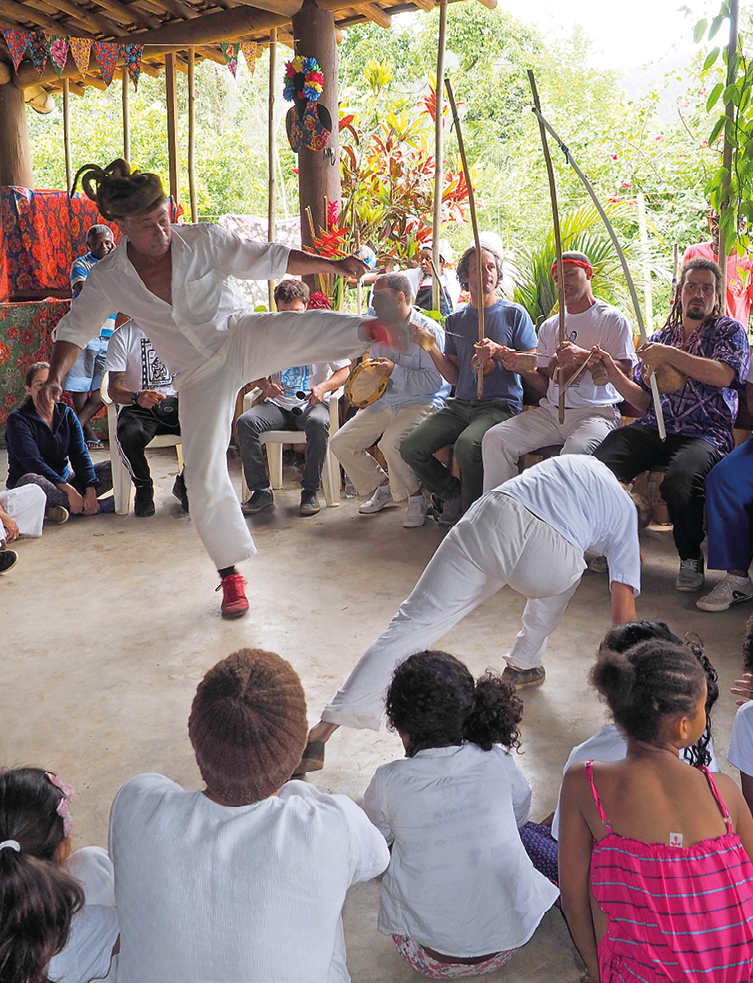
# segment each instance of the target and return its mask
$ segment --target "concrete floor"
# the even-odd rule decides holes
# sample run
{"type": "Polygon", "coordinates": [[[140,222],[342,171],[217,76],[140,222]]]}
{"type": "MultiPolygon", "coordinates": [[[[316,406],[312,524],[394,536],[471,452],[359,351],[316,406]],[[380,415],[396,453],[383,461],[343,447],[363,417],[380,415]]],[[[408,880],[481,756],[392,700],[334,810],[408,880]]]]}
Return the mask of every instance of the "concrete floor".
{"type": "MultiPolygon", "coordinates": [[[[73,847],[107,843],[108,812],[114,793],[129,778],[142,771],[162,772],[188,788],[202,787],[185,728],[197,681],[215,662],[243,645],[278,651],[297,668],[306,690],[311,722],[366,647],[382,630],[410,591],[444,534],[433,522],[418,530],[402,530],[402,508],[391,508],[375,516],[358,516],[358,500],[343,499],[341,506],[304,519],[297,516],[298,492],[295,470],[286,467],[286,489],[276,494],[277,506],[251,521],[259,553],[243,567],[252,612],[238,622],[221,621],[216,576],[190,523],[170,494],[176,463],[172,451],[155,451],[150,455],[157,488],[157,514],[150,520],[104,515],[46,528],[43,539],[20,542],[18,566],[0,579],[0,606],[4,659],[0,704],[0,766],[38,765],[56,771],[75,786],[73,847]]],[[[524,752],[517,760],[533,786],[533,819],[540,819],[554,809],[563,765],[571,747],[601,727],[605,712],[585,678],[609,619],[606,577],[588,572],[549,644],[546,685],[525,694],[524,752]]],[[[644,587],[638,616],[666,620],[676,632],[699,631],[720,676],[721,697],[713,719],[718,760],[737,777],[725,759],[735,704],[728,690],[739,669],[741,632],[751,609],[744,606],[719,615],[704,614],[695,608],[696,595],[678,594],[674,588],[677,560],[669,529],[656,527],[643,533],[644,587]]],[[[379,883],[374,881],[351,890],[344,913],[349,964],[354,983],[395,983],[420,979],[376,929],[379,883]]],[[[523,599],[506,588],[458,625],[440,644],[479,673],[488,665],[497,666],[518,628],[523,599]]],[[[358,802],[377,766],[403,753],[398,738],[383,727],[380,733],[341,730],[329,741],[326,769],[310,779],[321,789],[347,793],[358,802]]],[[[502,970],[485,978],[492,983],[575,983],[580,967],[560,912],[552,909],[529,944],[502,970]]],[[[239,465],[235,459],[230,467],[239,490],[239,465]]],[[[0,474],[5,474],[6,456],[0,451],[0,474]]]]}

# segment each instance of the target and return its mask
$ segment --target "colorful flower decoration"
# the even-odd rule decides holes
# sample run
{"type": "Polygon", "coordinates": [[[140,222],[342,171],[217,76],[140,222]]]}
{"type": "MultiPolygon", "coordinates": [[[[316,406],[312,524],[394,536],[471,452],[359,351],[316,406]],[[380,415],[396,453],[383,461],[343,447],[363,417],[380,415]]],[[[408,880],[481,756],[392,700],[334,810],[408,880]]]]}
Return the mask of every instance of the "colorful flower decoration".
{"type": "Polygon", "coordinates": [[[314,102],[318,100],[323,90],[324,76],[315,58],[298,56],[285,64],[285,74],[284,99],[293,102],[296,98],[310,102],[314,102]]]}

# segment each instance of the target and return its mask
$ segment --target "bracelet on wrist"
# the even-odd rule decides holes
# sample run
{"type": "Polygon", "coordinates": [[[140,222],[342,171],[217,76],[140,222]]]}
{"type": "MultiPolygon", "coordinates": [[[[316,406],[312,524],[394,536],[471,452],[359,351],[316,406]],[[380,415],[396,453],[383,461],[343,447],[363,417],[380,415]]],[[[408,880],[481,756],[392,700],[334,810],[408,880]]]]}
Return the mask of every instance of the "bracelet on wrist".
{"type": "Polygon", "coordinates": [[[138,405],[138,400],[141,394],[141,391],[137,391],[132,393],[131,397],[131,401],[134,405],[138,405]]]}

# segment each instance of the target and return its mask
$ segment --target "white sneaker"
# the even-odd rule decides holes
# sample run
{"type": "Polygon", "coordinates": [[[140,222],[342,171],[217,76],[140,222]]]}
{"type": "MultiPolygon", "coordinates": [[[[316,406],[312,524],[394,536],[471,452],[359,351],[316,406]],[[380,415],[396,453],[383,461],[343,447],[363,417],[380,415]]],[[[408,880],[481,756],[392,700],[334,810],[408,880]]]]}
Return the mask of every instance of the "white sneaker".
{"type": "Polygon", "coordinates": [[[704,573],[704,559],[702,554],[700,557],[681,560],[679,571],[676,580],[676,590],[683,592],[691,592],[699,589],[703,586],[705,578],[704,573]]]}
{"type": "Polygon", "coordinates": [[[423,494],[408,497],[407,510],[403,522],[403,528],[416,528],[424,525],[426,519],[428,508],[428,504],[423,494]]]}
{"type": "Polygon", "coordinates": [[[461,499],[458,495],[456,498],[446,500],[443,504],[443,509],[437,520],[438,524],[445,526],[453,526],[461,519],[462,511],[461,499]]]}
{"type": "Polygon", "coordinates": [[[725,578],[717,583],[711,592],[700,599],[695,603],[700,610],[710,612],[719,612],[727,610],[732,606],[753,599],[753,583],[749,577],[742,581],[739,577],[728,574],[725,578]]]}
{"type": "Polygon", "coordinates": [[[364,514],[373,514],[379,512],[387,505],[393,502],[391,495],[389,482],[387,485],[382,485],[378,486],[372,497],[363,504],[359,509],[359,513],[364,514]]]}

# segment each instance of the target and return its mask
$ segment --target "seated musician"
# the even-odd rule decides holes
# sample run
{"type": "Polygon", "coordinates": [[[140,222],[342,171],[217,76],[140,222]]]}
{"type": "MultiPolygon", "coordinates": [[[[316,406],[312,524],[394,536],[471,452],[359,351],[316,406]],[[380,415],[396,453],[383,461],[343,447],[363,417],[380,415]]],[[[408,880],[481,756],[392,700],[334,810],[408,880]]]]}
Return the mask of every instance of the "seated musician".
{"type": "MultiPolygon", "coordinates": [[[[329,395],[342,386],[349,374],[349,360],[334,363],[319,363],[289,368],[269,378],[258,379],[252,384],[260,388],[266,399],[241,415],[236,423],[236,432],[246,482],[251,492],[249,499],[241,505],[244,515],[253,515],[274,504],[274,496],[270,484],[266,460],[260,438],[263,433],[272,430],[302,431],[306,434],[305,462],[299,511],[300,516],[310,516],[319,512],[318,492],[327,451],[329,432],[329,395]]],[[[277,284],[273,295],[278,312],[305,312],[309,297],[309,287],[301,281],[287,278],[277,284]]]]}
{"type": "Polygon", "coordinates": [[[704,584],[704,559],[701,547],[704,536],[704,479],[709,470],[735,446],[732,432],[738,409],[738,391],[747,376],[749,365],[749,343],[741,325],[722,313],[721,272],[714,261],[696,257],[683,266],[675,301],[666,324],[638,351],[643,363],[631,382],[610,354],[602,352],[597,356],[607,370],[608,379],[625,399],[644,413],[636,423],[610,433],[594,454],[623,482],[630,482],[637,474],[660,465],[667,467],[660,490],[674,527],[674,539],[681,561],[675,587],[682,592],[699,590],[704,584]],[[666,429],[666,441],[659,438],[657,417],[647,382],[654,371],[661,389],[673,389],[660,397],[666,429]]]}
{"type": "MultiPolygon", "coordinates": [[[[456,389],[454,398],[448,399],[446,406],[416,428],[402,444],[401,455],[422,481],[425,488],[443,503],[440,524],[453,525],[465,509],[483,493],[482,438],[489,428],[511,418],[522,410],[523,389],[520,376],[497,362],[490,363],[491,373],[484,377],[483,398],[478,398],[474,364],[478,361],[478,314],[479,306],[476,251],[473,245],[465,251],[457,266],[457,274],[462,288],[470,291],[471,301],[466,307],[448,317],[445,326],[447,337],[444,353],[436,343],[427,349],[440,372],[456,389]],[[454,444],[454,453],[461,472],[460,480],[434,456],[436,451],[449,444],[454,444]]],[[[523,307],[499,298],[496,292],[502,278],[502,257],[496,246],[482,242],[483,296],[485,335],[496,344],[522,351],[530,351],[536,347],[536,335],[530,316],[523,307]]],[[[423,343],[431,340],[425,335],[423,343]]]]}
{"type": "MultiPolygon", "coordinates": [[[[389,380],[386,390],[374,403],[359,410],[332,438],[331,447],[359,494],[371,496],[359,509],[360,514],[374,514],[393,502],[408,501],[403,526],[407,528],[423,526],[428,508],[418,477],[401,456],[400,449],[404,438],[443,406],[451,387],[443,379],[431,356],[416,343],[409,342],[405,351],[390,350],[378,345],[371,345],[370,356],[377,361],[376,372],[389,380]],[[387,473],[366,450],[377,442],[387,464],[387,473]]],[[[432,343],[444,350],[444,332],[440,325],[411,307],[411,285],[404,273],[388,273],[375,280],[372,302],[378,317],[393,316],[428,334],[432,343]]]]}
{"type": "MultiPolygon", "coordinates": [[[[561,453],[592,453],[612,430],[620,426],[621,418],[617,405],[623,399],[613,385],[594,380],[590,367],[595,364],[591,351],[596,344],[611,354],[625,375],[637,364],[630,323],[619,310],[594,297],[592,290],[593,267],[585,253],[571,251],[562,254],[566,341],[559,345],[559,315],[555,314],[540,326],[538,334],[538,367],[529,370],[525,364],[526,358],[485,338],[484,351],[510,371],[518,372],[542,398],[538,407],[486,430],[482,443],[484,491],[495,488],[518,473],[518,459],[542,446],[561,445],[561,453]],[[565,421],[560,425],[558,408],[560,392],[559,368],[565,371],[565,381],[574,380],[565,389],[565,421]]],[[[556,285],[560,277],[556,261],[550,272],[556,285]]]]}

